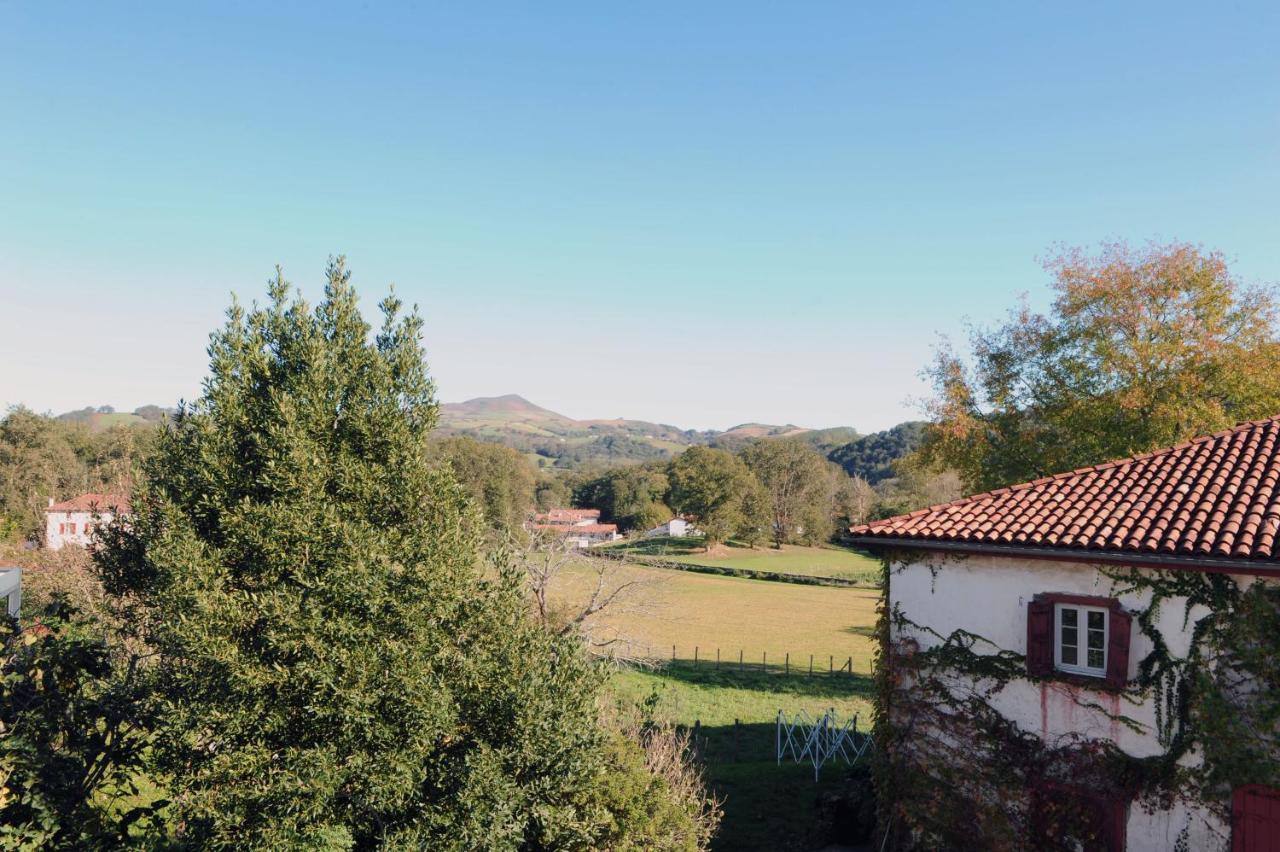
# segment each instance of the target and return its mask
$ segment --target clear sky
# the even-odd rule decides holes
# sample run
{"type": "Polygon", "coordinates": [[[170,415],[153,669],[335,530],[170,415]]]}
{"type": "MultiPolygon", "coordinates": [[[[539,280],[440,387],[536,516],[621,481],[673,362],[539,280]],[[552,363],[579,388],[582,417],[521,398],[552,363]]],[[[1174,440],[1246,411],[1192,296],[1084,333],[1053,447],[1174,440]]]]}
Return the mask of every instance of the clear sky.
{"type": "Polygon", "coordinates": [[[1185,239],[1224,251],[1246,281],[1280,280],[1280,3],[1214,4],[724,3],[348,4],[6,2],[0,6],[0,402],[56,411],[108,403],[122,410],[195,396],[205,369],[204,345],[234,291],[247,301],[261,295],[275,263],[311,298],[318,294],[327,255],[346,252],[370,313],[390,282],[426,316],[428,357],[444,401],[513,392],[573,417],[640,417],[706,429],[750,420],[877,429],[916,415],[920,371],[940,333],[962,339],[965,319],[993,322],[1024,292],[1044,305],[1048,283],[1036,260],[1054,244],[1091,245],[1105,239],[1185,239]]]}

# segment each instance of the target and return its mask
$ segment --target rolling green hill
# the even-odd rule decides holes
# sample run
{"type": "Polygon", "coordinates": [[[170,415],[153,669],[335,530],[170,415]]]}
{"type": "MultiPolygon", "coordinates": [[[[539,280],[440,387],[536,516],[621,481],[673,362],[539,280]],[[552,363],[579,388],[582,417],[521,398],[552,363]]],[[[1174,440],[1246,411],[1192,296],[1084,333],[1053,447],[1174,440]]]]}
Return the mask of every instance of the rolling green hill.
{"type": "Polygon", "coordinates": [[[709,445],[737,450],[754,440],[783,437],[804,439],[826,454],[858,438],[858,432],[850,427],[810,429],[792,424],[778,425],[747,422],[726,430],[687,430],[668,424],[626,419],[576,420],[535,404],[515,394],[443,404],[440,409],[440,435],[464,435],[511,446],[538,459],[543,467],[574,468],[595,464],[611,465],[667,459],[694,445],[709,445]]]}

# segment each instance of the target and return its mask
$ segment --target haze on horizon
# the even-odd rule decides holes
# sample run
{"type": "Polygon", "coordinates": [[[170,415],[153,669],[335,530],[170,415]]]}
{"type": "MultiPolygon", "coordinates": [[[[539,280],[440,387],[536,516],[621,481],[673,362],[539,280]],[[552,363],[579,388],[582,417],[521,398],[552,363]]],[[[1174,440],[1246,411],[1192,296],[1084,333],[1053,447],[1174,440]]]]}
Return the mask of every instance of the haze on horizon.
{"type": "Polygon", "coordinates": [[[328,255],[346,252],[370,320],[389,283],[425,316],[427,357],[445,402],[512,393],[576,419],[628,417],[705,430],[752,421],[875,431],[921,415],[912,401],[927,392],[918,375],[940,333],[962,340],[965,320],[996,322],[1025,290],[1033,307],[1047,303],[1047,279],[1036,260],[1057,245],[1186,240],[1225,252],[1244,281],[1280,280],[1275,200],[1280,191],[1280,7],[1248,1],[1208,13],[1191,4],[919,9],[734,4],[480,9],[236,7],[210,3],[123,13],[109,7],[12,3],[0,8],[0,66],[7,128],[0,155],[0,403],[56,413],[89,405],[170,405],[199,393],[207,338],[236,292],[245,303],[262,296],[275,263],[314,300],[328,255]]]}

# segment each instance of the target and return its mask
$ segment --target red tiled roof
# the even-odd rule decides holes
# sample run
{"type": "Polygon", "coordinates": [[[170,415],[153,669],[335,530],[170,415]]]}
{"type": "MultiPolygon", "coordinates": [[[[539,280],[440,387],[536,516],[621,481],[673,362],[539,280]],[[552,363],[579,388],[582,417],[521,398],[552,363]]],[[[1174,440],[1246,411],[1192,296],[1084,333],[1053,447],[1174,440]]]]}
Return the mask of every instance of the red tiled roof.
{"type": "Polygon", "coordinates": [[[536,521],[553,523],[562,522],[570,522],[578,520],[595,519],[599,518],[601,513],[600,509],[552,509],[547,512],[535,515],[536,521]]]}
{"type": "Polygon", "coordinates": [[[569,534],[590,533],[611,533],[617,531],[617,524],[560,524],[534,523],[531,528],[543,530],[547,530],[569,534]]]}
{"type": "Polygon", "coordinates": [[[46,508],[46,512],[113,512],[127,513],[130,507],[129,498],[123,495],[90,493],[80,495],[71,499],[50,505],[46,508]]]}
{"type": "Polygon", "coordinates": [[[1147,454],[1064,473],[851,528],[850,532],[870,545],[877,538],[1029,547],[1167,557],[1280,560],[1280,416],[1241,424],[1235,428],[1147,454]]]}

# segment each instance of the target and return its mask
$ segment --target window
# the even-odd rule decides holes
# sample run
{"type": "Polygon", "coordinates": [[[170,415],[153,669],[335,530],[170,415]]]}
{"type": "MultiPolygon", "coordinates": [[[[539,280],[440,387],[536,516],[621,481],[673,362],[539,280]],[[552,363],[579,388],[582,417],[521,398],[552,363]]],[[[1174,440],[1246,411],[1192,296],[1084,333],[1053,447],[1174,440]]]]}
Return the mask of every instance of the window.
{"type": "Polygon", "coordinates": [[[75,535],[76,531],[76,524],[74,523],[67,524],[68,529],[67,531],[69,535],[75,535]]]}
{"type": "Polygon", "coordinates": [[[1077,678],[1105,689],[1123,689],[1128,681],[1132,616],[1115,599],[1066,593],[1047,592],[1035,595],[1027,604],[1027,632],[1026,661],[1028,674],[1037,677],[1077,678]]]}
{"type": "Polygon", "coordinates": [[[1098,607],[1059,603],[1055,605],[1055,668],[1066,672],[1097,677],[1107,677],[1106,657],[1108,638],[1108,610],[1098,607]]]}

